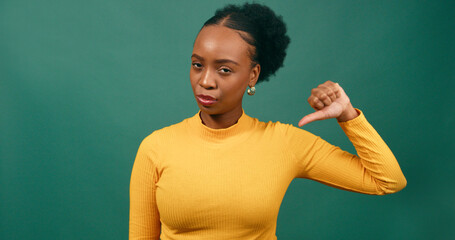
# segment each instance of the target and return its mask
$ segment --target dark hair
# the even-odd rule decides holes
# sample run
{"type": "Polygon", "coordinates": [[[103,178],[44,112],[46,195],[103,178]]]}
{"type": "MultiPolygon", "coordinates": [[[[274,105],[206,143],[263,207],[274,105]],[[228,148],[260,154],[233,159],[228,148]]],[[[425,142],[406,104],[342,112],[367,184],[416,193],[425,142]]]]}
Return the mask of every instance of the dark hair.
{"type": "Polygon", "coordinates": [[[241,6],[230,4],[220,9],[216,10],[215,15],[209,19],[204,23],[203,27],[211,25],[220,25],[247,33],[239,33],[244,40],[254,48],[249,52],[254,66],[257,62],[261,67],[258,83],[264,81],[268,81],[270,76],[275,74],[278,69],[283,66],[283,62],[286,55],[286,51],[287,47],[290,42],[290,38],[286,34],[286,26],[281,17],[276,15],[269,7],[255,3],[245,3],[241,6]]]}

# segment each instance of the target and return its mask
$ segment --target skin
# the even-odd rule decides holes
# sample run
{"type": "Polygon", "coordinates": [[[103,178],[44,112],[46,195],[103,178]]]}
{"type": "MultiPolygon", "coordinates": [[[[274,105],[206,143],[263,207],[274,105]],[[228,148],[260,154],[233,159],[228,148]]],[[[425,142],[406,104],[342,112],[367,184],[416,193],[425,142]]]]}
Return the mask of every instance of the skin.
{"type": "Polygon", "coordinates": [[[242,39],[237,31],[221,26],[207,26],[200,31],[195,41],[191,58],[192,64],[190,72],[190,79],[193,91],[195,97],[200,94],[207,95],[216,98],[217,102],[210,106],[205,106],[197,102],[201,112],[201,119],[206,126],[217,129],[222,128],[226,128],[235,124],[242,114],[242,100],[247,86],[253,87],[256,83],[260,72],[260,65],[258,64],[251,68],[252,62],[248,52],[251,46],[242,39]]]}
{"type": "Polygon", "coordinates": [[[345,92],[338,83],[335,83],[329,80],[322,84],[321,84],[316,88],[312,89],[310,97],[307,100],[311,107],[316,110],[315,112],[307,115],[302,118],[299,122],[300,127],[304,125],[314,121],[328,119],[332,118],[336,118],[338,122],[343,122],[351,120],[358,116],[359,114],[354,108],[351,103],[349,98],[345,92]]]}
{"type": "MultiPolygon", "coordinates": [[[[190,73],[190,79],[193,92],[195,97],[200,94],[210,96],[217,99],[215,103],[209,106],[205,106],[197,101],[199,107],[201,111],[200,116],[203,123],[207,126],[214,129],[226,128],[235,124],[242,115],[242,102],[247,86],[254,87],[257,81],[260,73],[260,64],[253,64],[249,52],[255,49],[241,38],[238,31],[223,26],[215,25],[203,27],[199,33],[195,41],[191,58],[192,63],[190,73]]],[[[329,81],[327,81],[312,90],[307,102],[317,111],[307,115],[300,120],[299,127],[314,121],[331,118],[335,118],[340,122],[348,121],[358,116],[358,112],[353,107],[348,97],[339,84],[329,81]]]]}

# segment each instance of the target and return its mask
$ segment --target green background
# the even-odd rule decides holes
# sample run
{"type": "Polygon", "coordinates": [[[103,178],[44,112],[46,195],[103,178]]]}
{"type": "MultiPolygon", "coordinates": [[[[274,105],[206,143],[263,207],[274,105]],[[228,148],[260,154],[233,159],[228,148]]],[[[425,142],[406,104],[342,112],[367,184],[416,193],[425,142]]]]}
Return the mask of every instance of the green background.
{"type": "MultiPolygon", "coordinates": [[[[195,114],[198,110],[189,83],[190,57],[195,36],[205,20],[228,1],[8,1],[2,0],[0,7],[0,239],[127,239],[128,231],[130,173],[139,144],[152,131],[180,121],[195,114]]],[[[257,94],[252,97],[245,95],[244,108],[247,114],[263,121],[279,121],[296,125],[301,117],[313,111],[306,101],[312,88],[328,80],[339,82],[350,98],[353,106],[361,109],[395,154],[408,181],[408,186],[399,193],[385,196],[372,196],[338,190],[309,180],[295,179],[289,187],[280,209],[277,230],[278,239],[446,239],[455,236],[455,181],[454,144],[455,16],[455,2],[433,1],[263,1],[285,19],[291,40],[284,66],[270,82],[257,85],[257,94]]],[[[307,124],[303,128],[350,152],[356,152],[334,119],[307,124]]]]}

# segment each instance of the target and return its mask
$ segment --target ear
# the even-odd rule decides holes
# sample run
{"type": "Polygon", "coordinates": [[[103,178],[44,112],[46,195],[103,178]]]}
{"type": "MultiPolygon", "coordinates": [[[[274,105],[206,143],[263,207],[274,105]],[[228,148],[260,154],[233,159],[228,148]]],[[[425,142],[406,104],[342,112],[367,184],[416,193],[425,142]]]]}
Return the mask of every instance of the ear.
{"type": "Polygon", "coordinates": [[[250,79],[248,85],[248,86],[253,87],[257,82],[260,72],[260,66],[261,65],[257,64],[251,69],[250,74],[250,79]]]}

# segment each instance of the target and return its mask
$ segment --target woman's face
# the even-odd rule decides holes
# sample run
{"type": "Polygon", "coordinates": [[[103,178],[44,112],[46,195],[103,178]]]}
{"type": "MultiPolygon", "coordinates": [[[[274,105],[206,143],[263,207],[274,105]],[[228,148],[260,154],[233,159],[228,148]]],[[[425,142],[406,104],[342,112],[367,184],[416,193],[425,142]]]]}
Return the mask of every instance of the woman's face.
{"type": "Polygon", "coordinates": [[[223,114],[234,111],[241,111],[242,107],[242,99],[248,85],[254,86],[259,75],[260,67],[258,64],[252,68],[251,65],[251,59],[248,50],[252,47],[242,39],[237,31],[223,26],[214,25],[203,27],[199,33],[195,41],[191,58],[192,64],[190,72],[190,79],[194,95],[202,112],[211,115],[223,114]]]}

